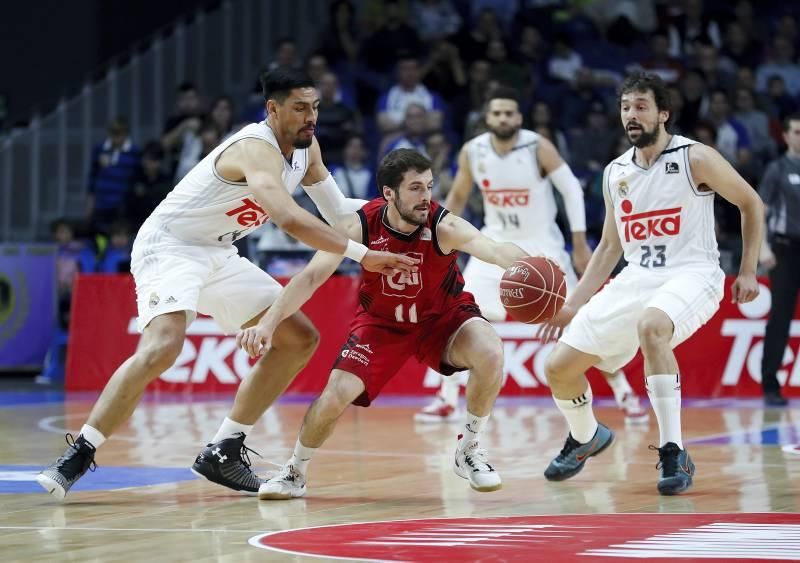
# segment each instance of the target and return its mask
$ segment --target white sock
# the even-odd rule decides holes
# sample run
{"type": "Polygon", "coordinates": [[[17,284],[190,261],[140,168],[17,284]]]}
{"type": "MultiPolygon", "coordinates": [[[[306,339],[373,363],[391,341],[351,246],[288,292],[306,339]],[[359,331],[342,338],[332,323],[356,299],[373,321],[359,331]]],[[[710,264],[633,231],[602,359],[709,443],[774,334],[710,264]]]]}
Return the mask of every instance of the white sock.
{"type": "Polygon", "coordinates": [[[623,371],[622,370],[618,370],[609,377],[606,380],[611,388],[615,398],[616,403],[621,407],[625,395],[634,393],[623,371]]]}
{"type": "Polygon", "coordinates": [[[460,389],[460,385],[458,377],[455,374],[451,376],[442,376],[442,383],[438,393],[445,403],[457,408],[460,389]]]}
{"type": "Polygon", "coordinates": [[[594,436],[598,428],[598,424],[594,416],[592,408],[592,396],[591,386],[587,386],[586,392],[576,398],[564,400],[553,397],[557,407],[567,420],[571,435],[577,441],[582,444],[588,443],[594,436]]]}
{"type": "Polygon", "coordinates": [[[293,465],[297,471],[304,475],[306,474],[308,465],[318,448],[311,448],[302,445],[298,437],[292,456],[287,463],[287,465],[293,465]]]}
{"type": "Polygon", "coordinates": [[[660,448],[670,441],[677,444],[679,448],[683,449],[681,429],[681,399],[679,374],[657,374],[646,377],[647,392],[658,422],[660,434],[660,448]]]}
{"type": "Polygon", "coordinates": [[[89,442],[93,446],[97,449],[105,442],[107,438],[98,430],[88,425],[84,424],[81,429],[79,434],[83,436],[85,440],[89,442]]]}
{"type": "Polygon", "coordinates": [[[462,432],[462,436],[460,444],[465,445],[473,440],[477,441],[489,418],[489,415],[482,417],[476,416],[469,412],[467,412],[467,418],[465,426],[462,432]]]}
{"type": "Polygon", "coordinates": [[[226,417],[215,435],[211,441],[212,444],[228,438],[233,438],[240,432],[246,435],[250,433],[254,425],[245,425],[234,421],[227,417],[226,417]]]}

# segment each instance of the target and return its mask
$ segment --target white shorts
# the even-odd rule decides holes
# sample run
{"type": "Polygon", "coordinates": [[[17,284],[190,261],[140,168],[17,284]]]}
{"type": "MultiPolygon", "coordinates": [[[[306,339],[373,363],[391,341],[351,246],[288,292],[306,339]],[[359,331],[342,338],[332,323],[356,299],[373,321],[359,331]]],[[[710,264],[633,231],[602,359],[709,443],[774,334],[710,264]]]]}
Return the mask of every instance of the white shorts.
{"type": "Polygon", "coordinates": [[[136,285],[138,316],[137,326],[140,333],[156,316],[182,310],[187,312],[187,326],[195,319],[197,311],[211,316],[226,334],[234,333],[275,301],[282,287],[275,279],[249,261],[239,256],[236,247],[194,246],[161,240],[155,243],[137,241],[132,254],[131,269],[136,285]]]}
{"type": "Polygon", "coordinates": [[[637,267],[628,266],[580,309],[563,334],[560,341],[582,352],[600,357],[601,361],[594,366],[601,370],[612,373],[626,365],[635,355],[639,347],[637,324],[646,308],[651,307],[661,310],[673,321],[674,329],[671,344],[673,349],[690,337],[716,313],[723,295],[724,283],[724,274],[721,269],[706,271],[683,271],[655,274],[637,267]]]}
{"type": "MultiPolygon", "coordinates": [[[[491,321],[502,321],[506,319],[506,312],[500,298],[500,284],[504,271],[501,267],[471,257],[464,270],[465,285],[464,290],[472,293],[484,317],[491,321]]],[[[531,256],[543,255],[555,261],[566,274],[567,289],[568,293],[577,284],[577,278],[571,263],[570,257],[563,247],[538,245],[532,241],[510,241],[519,246],[531,256]]]]}

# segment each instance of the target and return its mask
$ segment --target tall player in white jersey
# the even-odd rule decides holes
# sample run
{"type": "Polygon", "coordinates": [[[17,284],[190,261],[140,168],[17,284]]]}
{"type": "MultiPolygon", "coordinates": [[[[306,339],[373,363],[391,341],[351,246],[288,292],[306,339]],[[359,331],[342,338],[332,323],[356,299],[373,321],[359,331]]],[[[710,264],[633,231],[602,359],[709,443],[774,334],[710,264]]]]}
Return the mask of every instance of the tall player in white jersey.
{"type": "MultiPolygon", "coordinates": [[[[621,122],[633,147],[605,168],[603,182],[606,213],[602,237],[580,282],[555,317],[539,331],[544,340],[561,337],[546,362],[545,370],[556,404],[566,419],[570,430],[563,449],[544,471],[550,481],[566,480],[581,471],[586,460],[610,446],[614,434],[594,418],[591,389],[583,373],[592,366],[611,371],[629,362],[640,346],[645,360],[646,387],[660,429],[658,493],[666,496],[684,492],[692,483],[695,467],[682,442],[680,417],[681,377],[673,349],[692,335],[717,312],[723,293],[724,275],[720,267],[714,227],[713,201],[715,192],[738,207],[741,213],[743,249],[739,273],[732,287],[733,302],[746,303],[758,296],[756,270],[763,228],[764,207],[758,195],[715,149],[666,131],[670,115],[669,92],[660,77],[645,73],[634,73],[621,84],[619,102],[621,122]],[[629,265],[597,294],[623,253],[629,265]]],[[[691,366],[682,376],[691,376],[691,366]]]]}
{"type": "MultiPolygon", "coordinates": [[[[580,274],[584,271],[592,253],[585,236],[585,212],[583,192],[577,179],[549,140],[532,131],[522,128],[522,116],[518,104],[518,93],[513,89],[503,87],[496,89],[487,102],[486,124],[489,131],[467,142],[460,151],[458,172],[444,206],[457,215],[462,213],[474,184],[478,185],[482,193],[485,213],[483,233],[492,239],[516,243],[531,255],[544,255],[555,259],[565,273],[569,292],[577,282],[576,269],[580,274]],[[564,238],[556,222],[557,209],[553,186],[562,194],[572,235],[572,262],[566,250],[564,238]]],[[[503,269],[471,256],[464,271],[465,289],[473,294],[484,316],[491,321],[502,321],[507,318],[499,293],[503,269]]],[[[420,422],[450,421],[457,418],[456,407],[463,376],[441,377],[440,388],[434,400],[414,416],[420,422]]],[[[625,421],[631,423],[647,423],[648,416],[622,370],[618,369],[611,373],[603,373],[613,392],[616,402],[625,413],[625,421]]]]}
{"type": "MultiPolygon", "coordinates": [[[[322,161],[320,148],[314,137],[319,97],[310,77],[292,71],[276,70],[261,76],[268,116],[264,122],[248,125],[216,148],[190,171],[144,223],[134,242],[131,267],[136,285],[139,330],[143,333],[136,353],[116,370],[95,404],[79,435],[61,457],[36,478],[49,493],[61,499],[92,464],[95,452],[119,425],[129,418],[147,385],[172,365],[182,350],[186,329],[198,312],[211,315],[226,333],[254,325],[279,294],[281,286],[261,269],[239,256],[232,243],[271,219],[289,234],[311,246],[358,260],[367,270],[387,273],[414,270],[414,259],[366,249],[326,225],[294,203],[290,193],[301,183],[330,223],[365,204],[363,200],[345,200],[322,161]]],[[[260,359],[239,387],[232,411],[191,469],[199,475],[230,488],[255,495],[262,481],[251,471],[243,440],[260,416],[285,389],[310,358],[318,343],[318,333],[304,314],[295,314],[278,328],[274,347],[260,359]]]]}

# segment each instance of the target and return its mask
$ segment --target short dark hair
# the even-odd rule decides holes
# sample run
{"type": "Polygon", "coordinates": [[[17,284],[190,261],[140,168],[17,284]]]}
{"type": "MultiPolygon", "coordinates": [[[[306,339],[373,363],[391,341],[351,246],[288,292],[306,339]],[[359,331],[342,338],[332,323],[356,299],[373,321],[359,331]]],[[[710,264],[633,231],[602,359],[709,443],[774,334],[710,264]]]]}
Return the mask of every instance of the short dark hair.
{"type": "Polygon", "coordinates": [[[315,87],[314,82],[305,72],[297,70],[284,68],[277,68],[264,72],[260,77],[260,81],[264,98],[266,100],[272,99],[282,104],[289,95],[291,90],[298,88],[315,87]]]}
{"type": "Polygon", "coordinates": [[[487,100],[487,107],[488,103],[496,99],[508,99],[512,100],[516,102],[519,107],[520,104],[519,97],[519,92],[515,89],[510,87],[502,85],[492,90],[487,100]]]}
{"type": "Polygon", "coordinates": [[[784,118],[782,124],[782,128],[783,132],[787,132],[790,130],[792,121],[800,121],[800,112],[796,112],[788,115],[784,118]]]}
{"type": "Polygon", "coordinates": [[[670,92],[667,85],[658,75],[641,71],[635,71],[627,76],[619,88],[617,100],[617,107],[621,106],[621,99],[624,94],[634,92],[645,93],[652,90],[656,105],[658,111],[666,111],[670,112],[670,122],[672,108],[670,92]]]}
{"type": "Polygon", "coordinates": [[[389,186],[396,194],[407,170],[413,170],[420,173],[430,169],[432,165],[431,161],[421,153],[413,149],[401,148],[390,151],[387,155],[385,155],[379,164],[376,176],[379,193],[382,193],[384,186],[389,186]]]}

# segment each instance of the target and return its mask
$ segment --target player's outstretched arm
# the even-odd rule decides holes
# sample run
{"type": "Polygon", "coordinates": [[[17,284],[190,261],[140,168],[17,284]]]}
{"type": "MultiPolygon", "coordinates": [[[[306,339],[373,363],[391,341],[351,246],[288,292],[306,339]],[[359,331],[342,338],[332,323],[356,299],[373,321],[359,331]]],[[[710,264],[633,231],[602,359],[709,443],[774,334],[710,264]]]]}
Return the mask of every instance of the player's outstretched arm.
{"type": "Polygon", "coordinates": [[[270,145],[263,141],[244,138],[225,151],[232,151],[226,160],[225,170],[245,177],[249,187],[258,201],[277,225],[290,235],[314,248],[348,257],[361,263],[366,270],[377,272],[391,272],[396,269],[408,272],[414,271],[418,260],[406,256],[383,252],[372,251],[362,244],[354,242],[336,231],[300,207],[289,194],[283,185],[280,174],[283,169],[282,155],[270,145]]]}
{"type": "Polygon", "coordinates": [[[437,237],[441,251],[448,253],[455,250],[467,253],[485,262],[495,264],[505,269],[511,266],[513,262],[526,256],[526,252],[515,244],[506,242],[498,242],[484,235],[470,223],[463,219],[450,213],[441,220],[437,228],[437,237]]]}
{"type": "Polygon", "coordinates": [[[306,174],[302,181],[303,188],[315,204],[323,217],[329,224],[334,225],[345,217],[361,208],[368,201],[354,198],[345,198],[339,187],[323,162],[320,147],[315,137],[309,150],[309,166],[306,174]]]}
{"type": "Polygon", "coordinates": [[[474,183],[471,172],[466,146],[460,150],[458,161],[458,169],[451,188],[447,195],[444,206],[452,213],[456,215],[462,215],[474,183]]]}
{"type": "Polygon", "coordinates": [[[732,302],[746,303],[757,297],[759,290],[756,273],[763,236],[765,211],[763,202],[756,192],[717,151],[710,147],[697,143],[688,148],[692,179],[699,188],[705,185],[739,208],[741,219],[742,240],[743,246],[739,273],[732,287],[732,302]]]}
{"type": "MultiPolygon", "coordinates": [[[[318,251],[304,269],[293,277],[289,283],[282,289],[275,301],[255,326],[242,330],[237,336],[237,344],[253,358],[264,353],[271,347],[272,335],[281,322],[299,310],[311,297],[316,290],[335,272],[342,260],[342,256],[324,251],[318,251]]],[[[337,224],[338,230],[353,240],[359,241],[361,237],[361,227],[359,219],[354,213],[337,224]]]]}

